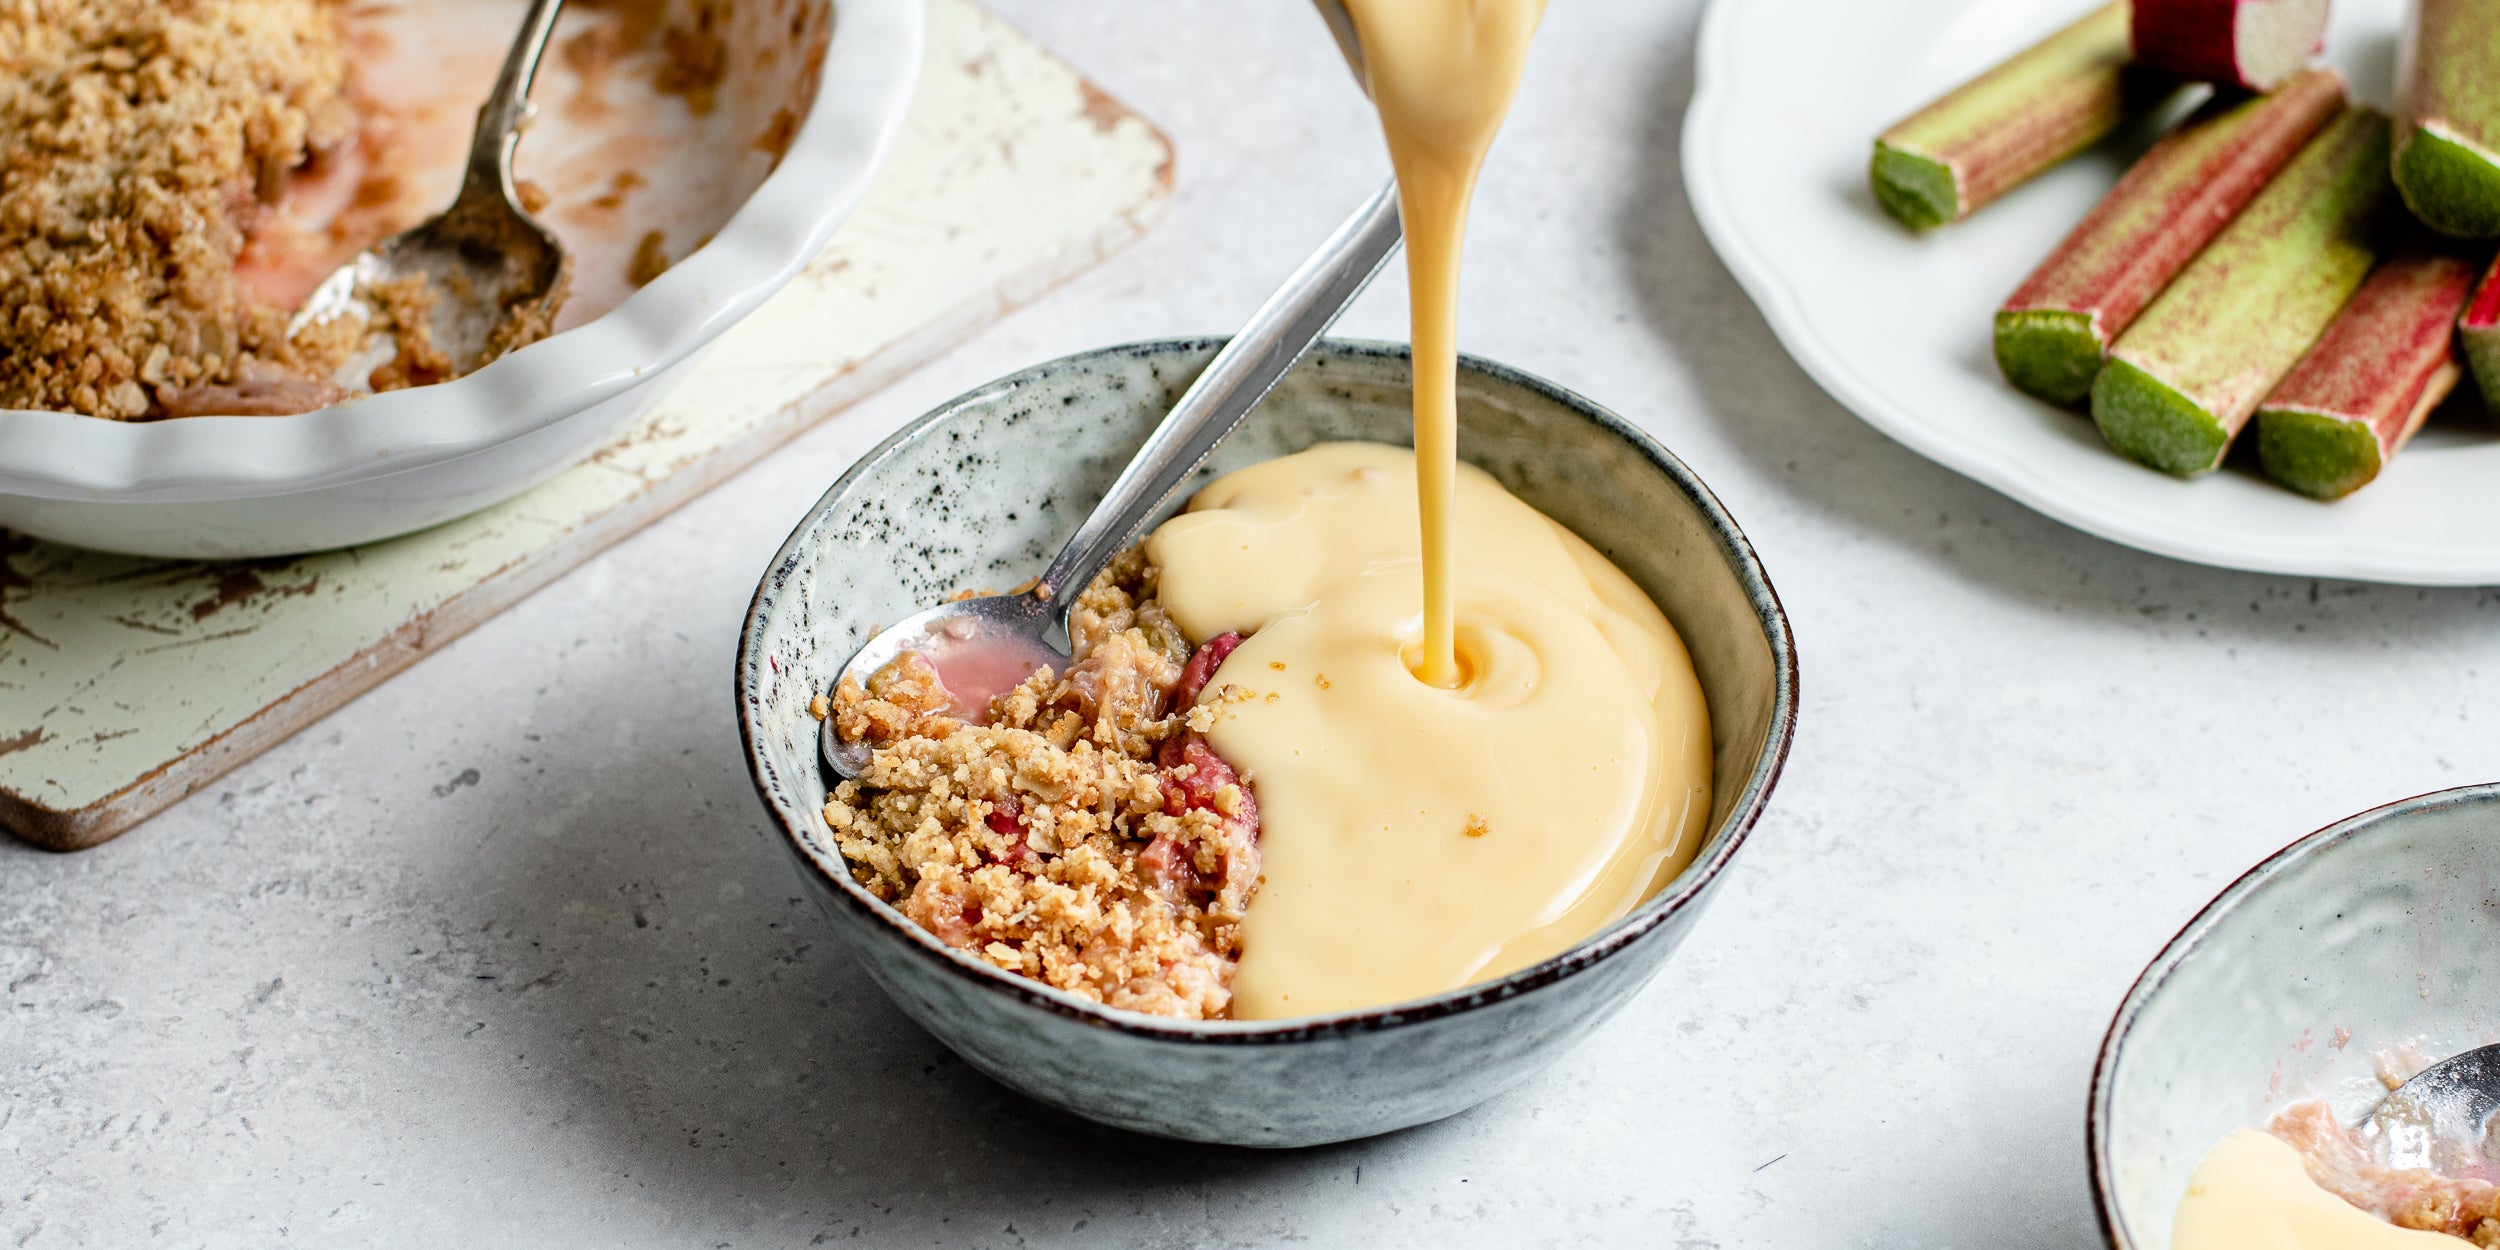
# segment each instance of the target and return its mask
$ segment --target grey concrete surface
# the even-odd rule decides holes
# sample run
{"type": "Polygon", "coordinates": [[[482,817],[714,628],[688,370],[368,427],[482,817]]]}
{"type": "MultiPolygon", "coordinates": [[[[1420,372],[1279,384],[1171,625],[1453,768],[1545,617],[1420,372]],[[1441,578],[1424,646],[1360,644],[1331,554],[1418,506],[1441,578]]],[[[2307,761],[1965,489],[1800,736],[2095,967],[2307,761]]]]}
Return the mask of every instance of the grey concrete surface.
{"type": "MultiPolygon", "coordinates": [[[[766,558],[819,491],[874,440],[937,401],[1023,364],[1110,341],[1230,328],[1385,171],[1383,155],[1315,20],[1296,0],[1001,0],[1001,9],[1170,130],[1181,150],[1178,204],[1148,241],[845,415],[118,842],[71,858],[0,846],[0,1235],[12,1246],[1229,1246],[2088,1247],[2097,1243],[2082,1161],[2084,1086],[2105,1020],[2142,962],[2229,878],[2295,835],[2380,801],[2500,774],[2500,739],[2477,717],[2500,672],[2494,596],[2235,575],[2143,556],[2068,530],[1911,455],[1848,416],[1791,364],[1703,241],[1678,184],[1678,131],[1692,80],[1692,2],[1558,4],[1477,213],[1463,345],[1577,387],[1648,425],[1710,481],[1757,543],[1795,618],[1805,679],[1802,730],[1785,784],[1722,900],[1667,972],[1595,1039],[1528,1086],[1455,1120],[1383,1140],[1282,1155],[1182,1147],[1104,1131],[1041,1109],[972,1074],[890,1008],[803,905],[742,774],[728,696],[736,625],[766,558]]],[[[1401,336],[1403,285],[1371,292],[1347,330],[1401,336]]]]}

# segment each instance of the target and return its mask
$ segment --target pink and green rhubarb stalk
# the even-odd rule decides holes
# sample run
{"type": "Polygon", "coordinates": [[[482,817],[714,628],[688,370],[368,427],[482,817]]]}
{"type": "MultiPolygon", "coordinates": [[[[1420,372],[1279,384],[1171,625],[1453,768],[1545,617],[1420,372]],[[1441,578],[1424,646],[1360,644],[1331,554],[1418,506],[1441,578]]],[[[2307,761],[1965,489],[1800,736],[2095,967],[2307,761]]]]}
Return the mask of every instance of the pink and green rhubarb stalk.
{"type": "Polygon", "coordinates": [[[2261,463],[2269,477],[2293,491],[2321,500],[2340,499],[2372,481],[2461,378],[2455,326],[2475,287],[2479,265],[2455,245],[2417,239],[2375,270],[2310,350],[2257,409],[2255,436],[2261,463]]]}
{"type": "Polygon", "coordinates": [[[2394,178],[2407,204],[2423,222],[2444,233],[2465,238],[2500,238],[2500,0],[2415,0],[2399,46],[2394,178]]]}
{"type": "Polygon", "coordinates": [[[2213,240],[2346,102],[2343,80],[2333,69],[2301,71],[2269,95],[2215,102],[2151,149],[2005,303],[1995,317],[1995,354],[2000,368],[2014,386],[2053,403],[2070,404],[2085,399],[2111,345],[2165,286],[2213,240]]]}
{"type": "Polygon", "coordinates": [[[2107,135],[2127,114],[2131,101],[2144,93],[2130,88],[2127,8],[2114,2],[2060,31],[1915,113],[1877,138],[1869,171],[1874,196],[1888,213],[1913,229],[1927,229],[1960,219],[2107,135]]]}
{"type": "Polygon", "coordinates": [[[2092,414],[2113,448],[2150,467],[2179,476],[2196,476],[2215,468],[2258,404],[2307,352],[2366,278],[2385,246],[2386,165],[2390,143],[2388,119],[2374,110],[2352,106],[2333,119],[2118,339],[2092,388],[2092,414]]]}

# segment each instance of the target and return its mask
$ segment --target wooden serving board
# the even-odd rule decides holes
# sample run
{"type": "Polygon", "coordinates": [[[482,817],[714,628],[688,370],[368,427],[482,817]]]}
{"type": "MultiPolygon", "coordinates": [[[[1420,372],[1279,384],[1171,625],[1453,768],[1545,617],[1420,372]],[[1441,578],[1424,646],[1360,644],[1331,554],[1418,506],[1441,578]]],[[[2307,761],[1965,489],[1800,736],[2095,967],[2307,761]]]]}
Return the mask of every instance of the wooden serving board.
{"type": "Polygon", "coordinates": [[[1130,241],[1160,217],[1171,195],[1172,148],[1160,133],[970,0],[931,0],[925,72],[902,138],[862,204],[800,278],[720,340],[677,390],[609,448],[524,496],[463,520],[393,542],[293,559],[211,564],[112,557],[0,532],[0,824],[38,846],[69,851],[99,844],[201,787],[793,437],[1130,241]]]}

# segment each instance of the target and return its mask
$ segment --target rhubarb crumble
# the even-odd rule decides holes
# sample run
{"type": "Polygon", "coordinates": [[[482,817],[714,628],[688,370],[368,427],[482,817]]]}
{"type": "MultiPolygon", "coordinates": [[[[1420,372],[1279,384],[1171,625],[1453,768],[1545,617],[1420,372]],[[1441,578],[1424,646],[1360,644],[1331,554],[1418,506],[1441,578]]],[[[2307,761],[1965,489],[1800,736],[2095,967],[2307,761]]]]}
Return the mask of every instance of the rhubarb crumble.
{"type": "Polygon", "coordinates": [[[1201,706],[1199,694],[1240,636],[1226,634],[1193,649],[1157,602],[1158,573],[1138,547],[1123,555],[1088,587],[1072,617],[1074,661],[1064,675],[1041,670],[974,713],[958,709],[928,660],[908,652],[861,685],[850,680],[816,708],[846,738],[873,746],[866,773],[837,787],[823,810],[856,880],[947,944],[1006,969],[1114,1007],[1193,1020],[1226,1016],[1246,908],[1259,879],[1258,812],[1247,785],[1209,746],[1204,735],[1225,702],[1221,692],[1201,706]]]}
{"type": "Polygon", "coordinates": [[[228,388],[238,394],[318,383],[357,346],[345,333],[289,342],[286,311],[262,302],[236,274],[257,215],[277,201],[290,174],[351,137],[357,122],[344,90],[346,66],[326,0],[4,0],[8,19],[0,22],[0,334],[0,408],[52,408],[126,420],[181,408],[194,388],[228,388]]]}
{"type": "MultiPolygon", "coordinates": [[[[385,390],[446,380],[451,366],[432,345],[423,280],[409,277],[366,290],[372,316],[330,318],[292,329],[293,313],[323,274],[378,237],[412,224],[398,148],[401,121],[367,97],[350,61],[348,23],[361,13],[344,0],[0,0],[0,408],[52,409],[123,421],[201,415],[280,415],[327,406],[363,389],[385,390]],[[303,218],[307,202],[341,201],[326,225],[303,218]]],[[[506,349],[545,334],[542,322],[508,328],[506,349]]]]}

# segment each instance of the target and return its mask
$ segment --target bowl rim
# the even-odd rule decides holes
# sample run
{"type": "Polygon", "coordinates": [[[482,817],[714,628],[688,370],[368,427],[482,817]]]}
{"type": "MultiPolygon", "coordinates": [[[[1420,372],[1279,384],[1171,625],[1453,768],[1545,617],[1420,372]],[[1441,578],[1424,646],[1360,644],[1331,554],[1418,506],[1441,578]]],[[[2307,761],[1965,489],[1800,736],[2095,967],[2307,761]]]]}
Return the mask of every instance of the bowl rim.
{"type": "Polygon", "coordinates": [[[133,423],[52,410],[0,409],[0,494],[76,502],[197,502],[285,495],[385,477],[485,451],[552,425],[625,392],[690,356],[751,312],[808,265],[862,196],[898,135],[915,92],[925,47],[926,15],[921,0],[831,0],[832,27],[813,100],[782,159],[706,243],[602,315],[447,383],[357,398],[311,412],[275,417],[199,417],[133,423]]]}
{"type": "MultiPolygon", "coordinates": [[[[1488,982],[1398,1003],[1273,1021],[1182,1021],[1104,1006],[998,968],[948,947],[842,873],[831,872],[809,844],[800,824],[776,802],[754,722],[762,624],[775,607],[775,592],[791,573],[833,502],[909,444],[964,408],[997,400],[1058,370],[1112,358],[1213,352],[1227,340],[1220,337],[1186,337],[1135,341],[1063,355],[969,390],[915,418],[857,461],[807,511],[774,557],[750,604],[741,631],[734,676],[740,739],[751,782],[802,871],[819,878],[859,916],[907,950],[986,991],[1058,1017],[1153,1042],[1235,1045],[1272,1045],[1365,1034],[1446,1018],[1526,994],[1574,975],[1633,944],[1703,897],[1722,875],[1757,822],[1786,762],[1793,739],[1800,691],[1793,635],[1783,606],[1747,537],[1700,478],[1646,431],[1584,396],[1525,371],[1461,353],[1459,370],[1527,391],[1580,415],[1632,446],[1695,504],[1763,629],[1773,660],[1774,688],[1768,736],[1725,818],[1724,831],[1706,853],[1634,913],[1547,960],[1488,982]]],[[[1313,357],[1407,360],[1407,344],[1328,337],[1313,349],[1313,357]]]]}
{"type": "Polygon", "coordinates": [[[2114,1013],[2096,1058],[2087,1101],[2086,1148],[2095,1214],[2105,1240],[2116,1250],[2135,1250],[2137,1244],[2120,1219],[2114,1185],[2109,1126],[2117,1061],[2139,1016],[2179,969],[2231,912],[2301,862],[2388,825],[2432,811],[2500,800],[2500,782],[2486,782],[2427,792],[2390,802],[2335,821],[2293,841],[2242,873],[2185,923],[2141,972],[2114,1013]]]}

